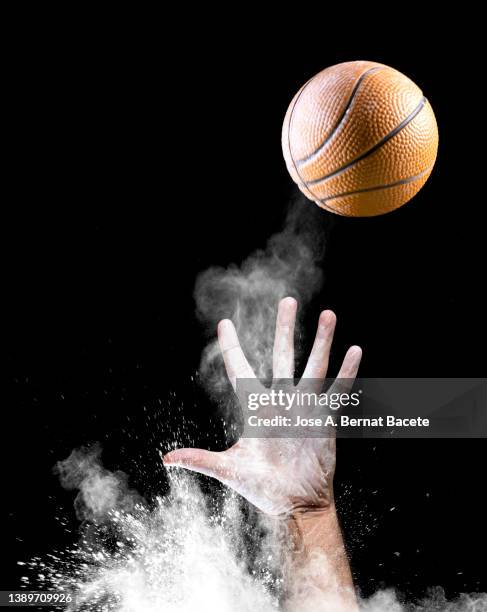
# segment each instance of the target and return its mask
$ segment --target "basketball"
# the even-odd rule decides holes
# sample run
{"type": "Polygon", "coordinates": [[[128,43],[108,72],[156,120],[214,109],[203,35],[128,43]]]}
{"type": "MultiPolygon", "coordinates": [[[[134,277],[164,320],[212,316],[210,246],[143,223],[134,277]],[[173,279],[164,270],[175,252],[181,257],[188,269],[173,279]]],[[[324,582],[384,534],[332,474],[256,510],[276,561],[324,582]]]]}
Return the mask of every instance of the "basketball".
{"type": "Polygon", "coordinates": [[[291,102],[285,117],[282,132],[282,146],[287,168],[293,180],[307,197],[324,209],[337,214],[352,217],[376,216],[395,210],[410,200],[423,186],[432,172],[438,149],[438,131],[434,113],[430,104],[419,87],[405,75],[387,65],[366,61],[353,61],[332,66],[320,72],[303,85],[291,102]]]}

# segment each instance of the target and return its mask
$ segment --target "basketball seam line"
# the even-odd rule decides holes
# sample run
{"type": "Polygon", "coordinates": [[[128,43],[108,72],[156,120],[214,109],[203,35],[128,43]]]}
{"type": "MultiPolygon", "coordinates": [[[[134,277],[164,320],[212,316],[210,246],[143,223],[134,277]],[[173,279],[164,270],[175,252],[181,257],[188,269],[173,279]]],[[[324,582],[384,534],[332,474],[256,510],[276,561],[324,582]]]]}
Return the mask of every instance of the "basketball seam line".
{"type": "Polygon", "coordinates": [[[360,75],[355,84],[349,99],[341,115],[330,133],[317,149],[306,157],[298,160],[296,163],[300,165],[310,161],[325,147],[334,135],[346,117],[357,94],[360,87],[367,75],[387,68],[383,66],[377,66],[367,70],[360,75]]]}
{"type": "Polygon", "coordinates": [[[291,148],[291,129],[294,111],[299,100],[304,91],[309,84],[313,80],[314,76],[313,76],[303,85],[295,100],[289,116],[288,129],[288,149],[290,160],[291,160],[297,175],[302,181],[302,185],[309,193],[312,197],[313,201],[316,201],[317,197],[310,189],[301,175],[299,171],[295,160],[294,159],[291,148]]]}
{"type": "Polygon", "coordinates": [[[429,172],[433,169],[434,163],[418,175],[412,176],[405,179],[402,179],[393,183],[375,186],[354,191],[346,192],[324,198],[320,200],[321,203],[325,203],[331,200],[349,196],[379,190],[391,188],[402,185],[411,183],[422,178],[429,172]]]}
{"type": "Polygon", "coordinates": [[[304,181],[307,185],[314,185],[323,182],[344,172],[357,163],[361,161],[374,153],[400,132],[403,129],[415,118],[424,107],[427,101],[426,97],[423,96],[417,107],[395,128],[385,136],[377,143],[363,153],[340,168],[320,178],[309,181],[304,181]]]}

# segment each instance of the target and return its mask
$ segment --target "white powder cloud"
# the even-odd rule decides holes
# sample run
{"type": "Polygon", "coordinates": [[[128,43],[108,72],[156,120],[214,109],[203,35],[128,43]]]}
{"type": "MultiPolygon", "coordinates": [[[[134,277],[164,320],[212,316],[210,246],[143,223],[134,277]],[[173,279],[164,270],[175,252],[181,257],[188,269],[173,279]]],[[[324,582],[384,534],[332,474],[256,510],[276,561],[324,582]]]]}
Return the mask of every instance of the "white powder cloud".
{"type": "MultiPolygon", "coordinates": [[[[302,310],[323,284],[323,274],[320,263],[324,251],[325,237],[323,224],[318,222],[316,216],[320,212],[307,202],[297,201],[289,211],[282,231],[272,236],[264,248],[254,252],[240,265],[232,264],[227,267],[212,267],[201,273],[197,279],[194,293],[198,317],[206,325],[213,337],[218,320],[229,317],[235,325],[242,345],[258,377],[269,378],[277,305],[280,299],[287,296],[296,297],[302,310]]],[[[201,378],[211,391],[218,393],[228,389],[227,383],[217,342],[213,339],[204,350],[200,366],[201,378]]]]}
{"type": "Polygon", "coordinates": [[[79,491],[75,501],[75,506],[78,518],[99,521],[104,519],[109,511],[114,509],[131,510],[140,498],[136,492],[128,488],[127,477],[123,472],[110,472],[103,467],[100,461],[101,448],[98,444],[91,447],[73,450],[69,457],[55,465],[55,471],[59,476],[62,486],[67,489],[75,489],[79,491]]]}

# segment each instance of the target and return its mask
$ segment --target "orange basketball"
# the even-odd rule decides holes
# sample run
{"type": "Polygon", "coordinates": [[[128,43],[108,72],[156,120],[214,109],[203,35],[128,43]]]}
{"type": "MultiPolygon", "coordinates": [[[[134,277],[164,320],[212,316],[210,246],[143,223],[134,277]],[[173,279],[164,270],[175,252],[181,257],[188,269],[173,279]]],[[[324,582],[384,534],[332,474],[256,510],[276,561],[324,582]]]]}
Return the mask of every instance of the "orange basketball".
{"type": "Polygon", "coordinates": [[[287,111],[282,129],[282,144],[285,161],[291,176],[305,195],[326,210],[345,216],[374,216],[389,212],[405,204],[419,191],[429,177],[435,162],[438,144],[438,130],[433,110],[418,86],[403,74],[386,65],[365,61],[354,61],[331,66],[310,79],[296,94],[287,111]]]}

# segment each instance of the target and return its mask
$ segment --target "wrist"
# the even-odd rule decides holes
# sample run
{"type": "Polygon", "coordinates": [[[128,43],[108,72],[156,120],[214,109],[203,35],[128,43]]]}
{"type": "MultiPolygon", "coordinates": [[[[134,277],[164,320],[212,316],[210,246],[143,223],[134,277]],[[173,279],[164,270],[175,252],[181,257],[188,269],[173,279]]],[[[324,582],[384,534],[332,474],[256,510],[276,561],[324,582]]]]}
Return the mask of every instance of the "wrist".
{"type": "Polygon", "coordinates": [[[341,542],[341,532],[335,506],[333,503],[328,506],[320,508],[302,508],[290,514],[287,521],[288,532],[291,537],[292,544],[295,552],[300,551],[304,558],[308,557],[314,551],[321,552],[325,547],[328,551],[340,549],[339,543],[341,542]]]}
{"type": "Polygon", "coordinates": [[[325,507],[314,507],[300,508],[293,511],[288,515],[288,524],[300,533],[302,537],[308,537],[309,535],[321,532],[322,530],[329,531],[332,526],[338,526],[338,519],[335,505],[331,504],[325,507]]]}
{"type": "Polygon", "coordinates": [[[336,506],[333,498],[320,506],[301,506],[295,508],[288,513],[288,518],[298,518],[306,520],[317,520],[329,516],[336,515],[336,506]]]}

